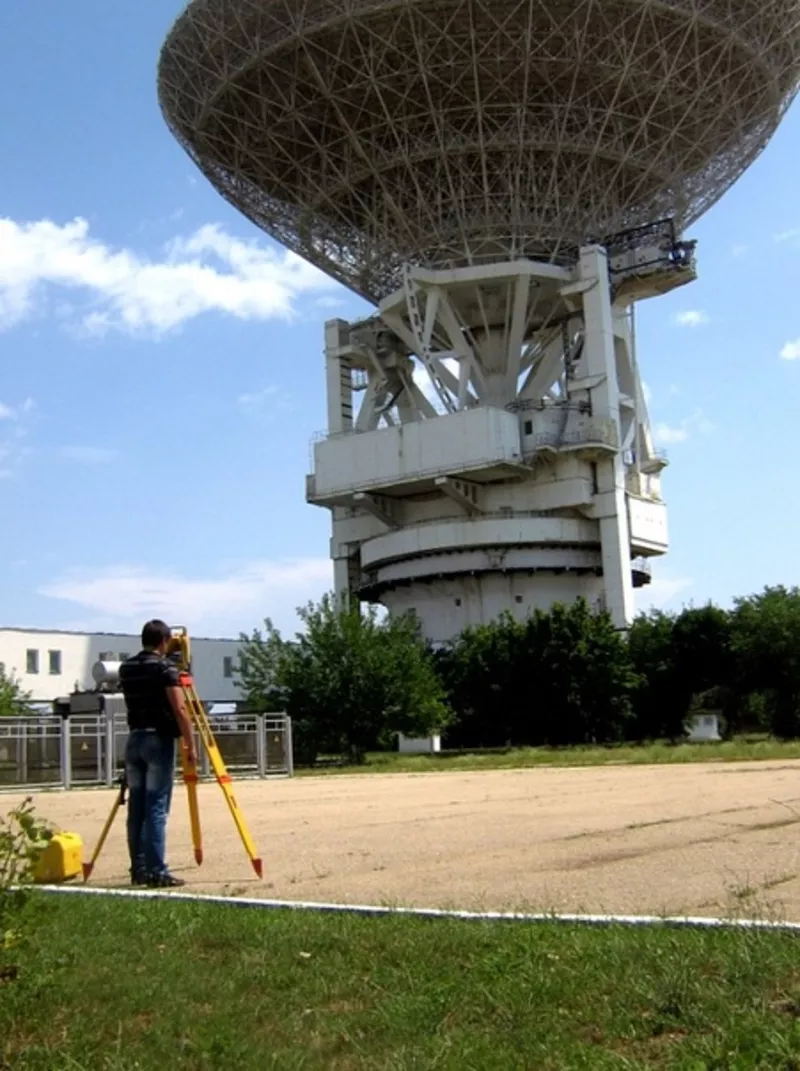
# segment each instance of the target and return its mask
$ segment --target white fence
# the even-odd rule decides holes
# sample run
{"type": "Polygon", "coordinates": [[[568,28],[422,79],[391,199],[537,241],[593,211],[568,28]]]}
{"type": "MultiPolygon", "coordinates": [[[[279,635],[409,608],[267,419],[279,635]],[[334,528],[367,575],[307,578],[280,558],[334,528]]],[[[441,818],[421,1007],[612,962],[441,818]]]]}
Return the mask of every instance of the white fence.
{"type": "MultiPolygon", "coordinates": [[[[52,714],[0,719],[0,789],[53,788],[75,788],[115,784],[122,771],[125,743],[129,732],[124,713],[73,714],[66,716],[52,714]]],[[[283,714],[240,714],[209,716],[209,721],[225,764],[232,776],[275,777],[292,777],[294,772],[291,719],[283,714]]],[[[201,779],[213,777],[207,755],[197,739],[201,779]]],[[[180,762],[176,762],[176,778],[180,778],[180,762]]]]}

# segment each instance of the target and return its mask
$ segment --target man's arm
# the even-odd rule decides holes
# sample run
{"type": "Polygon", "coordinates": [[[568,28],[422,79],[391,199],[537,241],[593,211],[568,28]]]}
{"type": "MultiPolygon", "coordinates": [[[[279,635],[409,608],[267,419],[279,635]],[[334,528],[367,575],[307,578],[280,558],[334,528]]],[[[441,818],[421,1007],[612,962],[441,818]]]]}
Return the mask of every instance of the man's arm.
{"type": "Polygon", "coordinates": [[[167,696],[177,721],[186,749],[188,762],[192,765],[196,764],[196,758],[191,722],[186,710],[183,692],[180,686],[171,685],[166,688],[167,696]]]}

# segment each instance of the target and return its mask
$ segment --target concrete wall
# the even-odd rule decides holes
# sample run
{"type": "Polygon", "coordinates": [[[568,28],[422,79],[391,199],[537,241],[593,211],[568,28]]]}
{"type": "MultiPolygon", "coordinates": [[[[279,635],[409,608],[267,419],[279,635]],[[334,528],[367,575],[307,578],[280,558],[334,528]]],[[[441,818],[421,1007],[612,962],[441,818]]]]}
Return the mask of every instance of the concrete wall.
{"type": "Polygon", "coordinates": [[[413,610],[420,621],[424,635],[433,643],[445,643],[452,640],[466,627],[489,623],[508,610],[517,620],[523,621],[534,609],[549,610],[555,602],[571,603],[582,595],[592,607],[598,605],[603,596],[602,580],[594,576],[564,573],[560,575],[548,574],[484,572],[473,577],[417,583],[401,586],[382,595],[382,601],[391,613],[397,615],[413,610]]]}
{"type": "MultiPolygon", "coordinates": [[[[105,655],[108,661],[117,661],[120,657],[135,654],[140,648],[140,636],[129,634],[99,633],[94,634],[26,629],[0,628],[0,663],[4,664],[7,672],[13,671],[26,691],[30,692],[33,699],[47,701],[70,694],[74,689],[93,689],[92,666],[105,655]]],[[[229,639],[192,638],[192,666],[196,689],[201,700],[234,700],[242,698],[234,677],[237,669],[239,641],[229,639]]]]}
{"type": "Polygon", "coordinates": [[[442,419],[410,423],[380,430],[334,437],[318,443],[314,446],[316,491],[320,496],[361,489],[367,490],[412,483],[434,473],[454,474],[489,468],[499,463],[518,463],[521,459],[521,453],[518,417],[501,409],[485,407],[449,415],[442,419]]]}

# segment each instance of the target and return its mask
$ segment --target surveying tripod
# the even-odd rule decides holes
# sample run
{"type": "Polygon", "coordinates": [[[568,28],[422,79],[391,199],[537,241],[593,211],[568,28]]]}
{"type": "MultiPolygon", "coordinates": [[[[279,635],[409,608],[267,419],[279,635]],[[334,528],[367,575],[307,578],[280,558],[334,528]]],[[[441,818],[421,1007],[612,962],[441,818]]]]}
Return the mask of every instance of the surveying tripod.
{"type": "MultiPolygon", "coordinates": [[[[218,783],[221,788],[239,834],[257,877],[263,877],[262,859],[257,856],[255,847],[231,787],[232,779],[228,773],[214,736],[205,710],[197,695],[191,674],[190,641],[186,627],[174,627],[165,654],[178,668],[180,685],[192,725],[197,733],[218,783]]],[[[199,866],[204,861],[197,792],[199,778],[196,764],[188,761],[185,744],[181,737],[180,748],[183,781],[187,789],[189,812],[195,861],[199,866]]],[[[124,770],[119,779],[120,789],[90,862],[83,864],[84,883],[91,874],[119,808],[125,804],[128,785],[124,770]]]]}

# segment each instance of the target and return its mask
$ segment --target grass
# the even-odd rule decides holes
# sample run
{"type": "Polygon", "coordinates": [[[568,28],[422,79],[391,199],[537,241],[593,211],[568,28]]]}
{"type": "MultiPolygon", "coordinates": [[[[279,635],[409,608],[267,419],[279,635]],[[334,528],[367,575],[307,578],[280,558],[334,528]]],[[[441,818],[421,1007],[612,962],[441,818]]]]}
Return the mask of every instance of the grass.
{"type": "Polygon", "coordinates": [[[321,1071],[523,1071],[616,1071],[651,1068],[683,1071],[796,1071],[800,1068],[800,960],[797,938],[787,934],[613,927],[600,929],[553,923],[532,925],[258,911],[217,905],[38,896],[17,979],[0,986],[0,1067],[5,1071],[321,1071]]]}
{"type": "Polygon", "coordinates": [[[753,738],[743,737],[720,742],[671,744],[664,742],[607,746],[591,746],[562,748],[515,748],[468,752],[452,751],[435,754],[413,755],[385,752],[369,753],[363,765],[329,765],[312,768],[296,768],[296,776],[329,776],[364,773],[425,773],[445,770],[462,771],[506,769],[520,769],[545,766],[571,767],[580,766],[629,765],[782,760],[800,759],[800,741],[782,742],[772,738],[753,738]]]}

